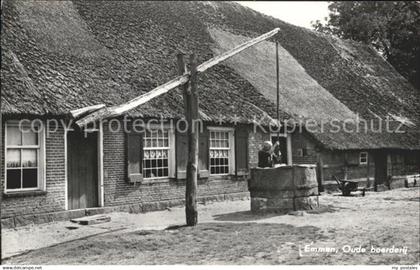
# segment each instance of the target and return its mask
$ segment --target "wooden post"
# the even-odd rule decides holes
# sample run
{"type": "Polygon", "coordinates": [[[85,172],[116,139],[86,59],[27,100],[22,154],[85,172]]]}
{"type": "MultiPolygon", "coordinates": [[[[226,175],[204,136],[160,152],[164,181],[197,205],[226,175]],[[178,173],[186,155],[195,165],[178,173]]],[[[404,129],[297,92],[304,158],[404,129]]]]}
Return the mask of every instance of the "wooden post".
{"type": "MultiPolygon", "coordinates": [[[[189,112],[190,104],[189,106],[190,100],[187,95],[189,84],[189,80],[188,82],[182,85],[181,86],[183,96],[184,108],[184,114],[186,118],[187,122],[188,122],[188,118],[190,114],[189,112]]],[[[179,76],[181,76],[187,73],[185,61],[184,63],[184,53],[180,52],[177,55],[177,60],[178,72],[179,76]]]]}
{"type": "MultiPolygon", "coordinates": [[[[186,206],[185,210],[186,216],[186,222],[188,226],[194,226],[197,224],[198,216],[196,199],[198,171],[199,137],[199,128],[197,124],[198,114],[198,98],[196,89],[197,67],[196,58],[193,53],[190,57],[190,74],[189,83],[183,85],[184,111],[188,127],[188,159],[186,177],[186,195],[185,200],[186,206]]],[[[179,75],[183,75],[186,72],[183,54],[178,54],[177,58],[179,75]]]]}
{"type": "Polygon", "coordinates": [[[186,193],[186,220],[188,226],[194,226],[197,224],[198,216],[196,198],[197,189],[198,167],[199,141],[199,126],[196,124],[199,116],[198,111],[198,98],[196,86],[197,76],[197,64],[195,54],[191,54],[190,57],[190,89],[187,93],[189,101],[189,107],[188,114],[189,112],[188,123],[188,159],[187,170],[186,193]]]}

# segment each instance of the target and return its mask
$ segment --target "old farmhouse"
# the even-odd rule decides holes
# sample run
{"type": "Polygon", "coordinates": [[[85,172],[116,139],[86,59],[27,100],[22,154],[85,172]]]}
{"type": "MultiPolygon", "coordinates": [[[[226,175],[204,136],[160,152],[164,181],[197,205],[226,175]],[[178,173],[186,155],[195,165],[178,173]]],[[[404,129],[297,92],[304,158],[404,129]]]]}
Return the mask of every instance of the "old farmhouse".
{"type": "Polygon", "coordinates": [[[15,0],[3,2],[1,51],[2,63],[1,71],[2,157],[1,177],[2,191],[2,225],[11,227],[35,222],[39,223],[113,210],[136,212],[162,209],[183,203],[185,191],[186,136],[173,127],[183,119],[182,91],[178,90],[170,92],[101,125],[94,125],[86,132],[74,125],[74,121],[100,108],[124,103],[177,76],[176,55],[179,51],[196,53],[200,63],[249,39],[278,27],[282,30],[273,38],[247,50],[201,74],[198,83],[200,117],[204,123],[199,142],[199,171],[198,200],[222,200],[248,197],[247,182],[249,169],[257,165],[257,153],[264,141],[278,138],[278,133],[270,131],[268,127],[277,125],[276,112],[275,39],[280,45],[280,121],[295,129],[288,133],[283,130],[280,137],[284,163],[317,164],[319,183],[323,184],[335,175],[356,179],[371,179],[372,185],[391,184],[394,179],[420,174],[420,94],[369,46],[322,35],[263,15],[234,3],[201,2],[69,1],[44,2],[15,0]],[[391,119],[391,127],[398,127],[405,132],[331,132],[331,120],[359,127],[360,119],[377,123],[379,119],[391,119]],[[164,129],[150,126],[142,133],[133,132],[133,121],[165,119],[164,129]],[[315,130],[308,126],[308,120],[326,124],[327,130],[315,130]],[[29,132],[18,129],[22,119],[29,132]],[[122,128],[128,118],[128,130],[122,128]]]}

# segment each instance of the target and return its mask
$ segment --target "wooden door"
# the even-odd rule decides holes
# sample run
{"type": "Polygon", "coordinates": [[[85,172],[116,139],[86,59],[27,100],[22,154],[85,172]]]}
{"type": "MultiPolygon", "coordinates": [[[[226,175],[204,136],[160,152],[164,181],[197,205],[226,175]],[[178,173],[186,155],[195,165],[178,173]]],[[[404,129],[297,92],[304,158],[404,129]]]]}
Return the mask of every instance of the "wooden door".
{"type": "Polygon", "coordinates": [[[387,174],[388,176],[387,169],[387,155],[386,151],[378,150],[373,153],[375,170],[375,178],[374,182],[375,186],[378,185],[383,184],[387,182],[387,174]]]}
{"type": "Polygon", "coordinates": [[[69,131],[67,135],[67,144],[68,186],[68,209],[78,209],[98,206],[98,155],[97,150],[98,136],[97,132],[89,132],[85,137],[85,133],[79,130],[69,131]]]}

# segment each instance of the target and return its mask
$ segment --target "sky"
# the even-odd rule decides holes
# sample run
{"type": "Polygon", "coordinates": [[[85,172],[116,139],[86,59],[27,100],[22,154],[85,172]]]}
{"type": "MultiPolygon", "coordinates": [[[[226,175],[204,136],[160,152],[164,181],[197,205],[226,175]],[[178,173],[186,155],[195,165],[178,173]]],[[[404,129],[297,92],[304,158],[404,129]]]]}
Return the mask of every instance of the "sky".
{"type": "Polygon", "coordinates": [[[265,14],[279,19],[292,24],[312,29],[311,25],[311,21],[319,20],[323,21],[324,17],[328,17],[328,2],[303,2],[281,1],[236,1],[243,5],[265,14]]]}

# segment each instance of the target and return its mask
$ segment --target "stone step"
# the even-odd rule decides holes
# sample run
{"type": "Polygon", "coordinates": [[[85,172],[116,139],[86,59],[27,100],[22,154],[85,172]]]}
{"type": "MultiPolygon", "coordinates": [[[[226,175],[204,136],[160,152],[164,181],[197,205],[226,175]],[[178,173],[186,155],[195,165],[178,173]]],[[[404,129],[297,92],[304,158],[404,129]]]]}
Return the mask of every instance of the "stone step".
{"type": "Polygon", "coordinates": [[[87,216],[79,218],[71,219],[71,222],[77,223],[81,225],[90,225],[109,222],[111,221],[111,218],[109,216],[103,215],[94,215],[92,216],[87,216]]]}

